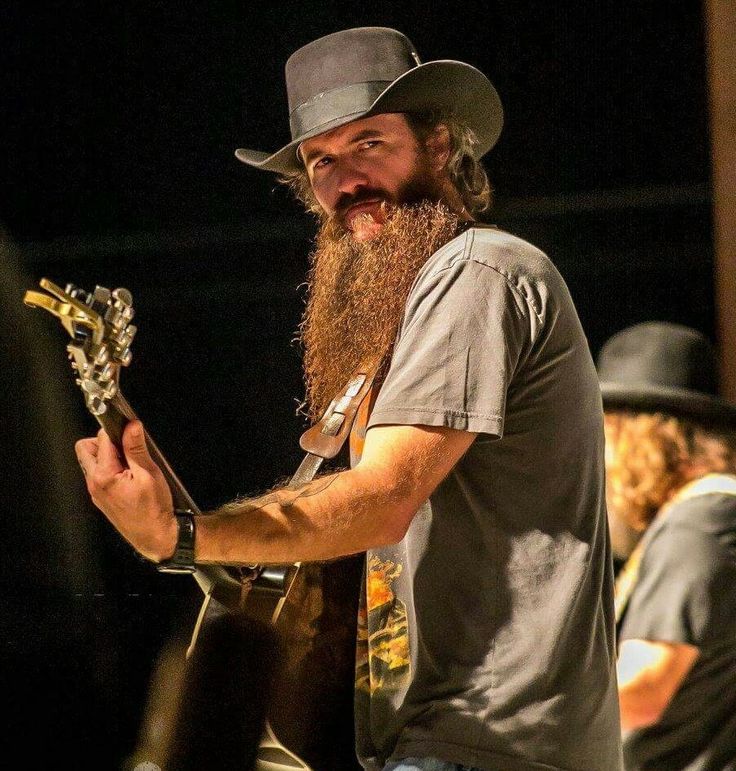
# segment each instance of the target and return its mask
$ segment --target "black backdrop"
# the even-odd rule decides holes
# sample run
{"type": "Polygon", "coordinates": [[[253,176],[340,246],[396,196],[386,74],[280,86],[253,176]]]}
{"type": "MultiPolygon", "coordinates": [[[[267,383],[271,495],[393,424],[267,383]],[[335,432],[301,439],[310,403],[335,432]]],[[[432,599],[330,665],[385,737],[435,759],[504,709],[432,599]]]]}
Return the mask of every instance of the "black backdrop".
{"type": "MultiPolygon", "coordinates": [[[[299,458],[296,441],[304,425],[295,413],[301,390],[298,347],[292,342],[299,318],[312,223],[270,177],[246,168],[232,157],[235,146],[275,149],[288,138],[282,63],[293,50],[316,37],[345,27],[369,24],[394,26],[409,34],[424,59],[459,58],[480,68],[494,80],[506,108],[506,124],[500,142],[486,160],[498,201],[491,219],[546,249],[568,281],[594,353],[609,335],[628,324],[652,318],[687,322],[712,336],[714,326],[707,100],[702,9],[696,0],[684,0],[671,9],[649,0],[550,3],[504,0],[456,3],[242,2],[132,2],[113,4],[67,2],[9,3],[0,32],[0,137],[5,150],[0,188],[0,221],[7,231],[5,262],[12,263],[16,292],[3,294],[3,335],[13,342],[31,312],[9,306],[43,274],[62,284],[126,286],[133,292],[140,330],[122,388],[202,507],[263,488],[292,470],[299,458]]],[[[16,451],[18,435],[4,431],[8,462],[23,465],[25,474],[4,473],[5,561],[19,568],[3,588],[8,598],[5,669],[14,684],[21,747],[36,732],[32,753],[71,751],[97,733],[107,738],[99,765],[113,767],[132,749],[148,674],[161,644],[192,612],[198,595],[189,581],[155,574],[132,556],[77,492],[78,519],[61,553],[74,553],[90,575],[63,596],[76,637],[53,620],[53,611],[33,598],[48,594],[38,562],[18,559],[47,538],[58,544],[28,491],[36,484],[59,488],[45,477],[45,442],[56,442],[62,457],[76,437],[93,429],[64,368],[63,333],[52,324],[33,321],[35,333],[47,341],[41,365],[11,351],[2,365],[9,373],[2,395],[5,416],[32,428],[36,459],[16,451]],[[53,397],[68,417],[66,435],[37,417],[40,383],[68,377],[66,389],[53,397]],[[74,660],[71,676],[27,678],[51,636],[65,645],[49,648],[61,664],[74,660]],[[66,705],[73,718],[54,726],[47,718],[48,704],[66,705]],[[80,689],[72,686],[88,668],[103,674],[80,689]],[[21,382],[13,373],[33,372],[21,382]],[[22,645],[32,628],[33,645],[22,645]]],[[[46,556],[64,577],[59,555],[46,556]]]]}

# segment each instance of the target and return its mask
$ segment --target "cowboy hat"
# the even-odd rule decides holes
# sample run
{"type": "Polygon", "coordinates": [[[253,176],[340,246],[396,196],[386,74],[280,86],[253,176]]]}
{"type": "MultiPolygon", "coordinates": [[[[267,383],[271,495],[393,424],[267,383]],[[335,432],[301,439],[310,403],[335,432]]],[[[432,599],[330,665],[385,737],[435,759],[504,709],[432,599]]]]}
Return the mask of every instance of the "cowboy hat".
{"type": "Polygon", "coordinates": [[[597,362],[604,409],[630,409],[647,412],[662,412],[711,422],[729,424],[736,423],[736,407],[717,396],[717,365],[715,351],[706,337],[694,329],[676,324],[661,322],[646,322],[629,327],[612,336],[601,348],[597,362]]]}
{"type": "Polygon", "coordinates": [[[452,60],[439,60],[422,64],[411,42],[397,30],[380,27],[363,27],[330,34],[300,48],[287,61],[285,70],[292,141],[274,153],[240,148],[235,151],[236,158],[259,169],[281,173],[293,172],[302,169],[297,149],[303,141],[358,119],[381,113],[439,111],[466,123],[474,132],[478,141],[472,153],[478,159],[497,142],[504,115],[497,92],[486,76],[470,65],[452,60]]]}

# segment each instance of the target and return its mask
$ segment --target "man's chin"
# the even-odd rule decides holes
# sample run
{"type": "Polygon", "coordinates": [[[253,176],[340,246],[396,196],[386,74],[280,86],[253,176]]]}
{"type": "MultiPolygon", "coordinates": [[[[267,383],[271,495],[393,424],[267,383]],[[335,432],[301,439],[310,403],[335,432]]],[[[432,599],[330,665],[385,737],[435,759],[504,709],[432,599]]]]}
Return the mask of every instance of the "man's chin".
{"type": "Polygon", "coordinates": [[[350,232],[354,241],[359,242],[369,241],[378,235],[382,231],[383,224],[373,221],[369,222],[362,222],[353,226],[350,232]]]}
{"type": "Polygon", "coordinates": [[[348,232],[350,233],[354,241],[359,242],[364,242],[370,240],[380,233],[383,227],[384,222],[381,218],[377,218],[370,214],[361,214],[352,218],[347,225],[348,232]]]}

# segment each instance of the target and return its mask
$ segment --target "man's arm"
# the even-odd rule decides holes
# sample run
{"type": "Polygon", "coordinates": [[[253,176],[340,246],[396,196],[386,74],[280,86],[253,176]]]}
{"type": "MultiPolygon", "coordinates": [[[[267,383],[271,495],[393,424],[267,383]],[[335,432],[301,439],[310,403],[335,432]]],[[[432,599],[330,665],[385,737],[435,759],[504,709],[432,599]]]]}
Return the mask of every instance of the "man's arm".
{"type": "MultiPolygon", "coordinates": [[[[329,559],[400,541],[417,510],[467,450],[476,434],[442,427],[394,425],[372,427],[367,433],[362,458],[356,468],[320,478],[297,490],[279,489],[260,499],[236,501],[208,515],[197,518],[195,557],[197,562],[244,563],[279,563],[329,559]]],[[[166,482],[147,451],[141,425],[136,422],[128,425],[123,435],[124,463],[105,433],[77,443],[77,453],[93,500],[118,530],[143,555],[158,562],[174,552],[177,530],[166,482]]]]}
{"type": "Polygon", "coordinates": [[[638,639],[627,639],[622,642],[618,658],[619,697],[622,729],[628,730],[646,727],[658,722],[696,660],[700,650],[695,646],[683,643],[658,642],[638,639]]]}

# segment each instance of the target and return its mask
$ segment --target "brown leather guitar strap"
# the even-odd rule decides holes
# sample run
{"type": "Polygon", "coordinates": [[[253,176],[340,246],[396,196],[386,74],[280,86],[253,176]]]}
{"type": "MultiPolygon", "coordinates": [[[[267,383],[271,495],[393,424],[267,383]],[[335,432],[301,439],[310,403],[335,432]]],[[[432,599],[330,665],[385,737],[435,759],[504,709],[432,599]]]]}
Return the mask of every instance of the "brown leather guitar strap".
{"type": "MultiPolygon", "coordinates": [[[[308,453],[287,485],[291,489],[300,486],[314,477],[325,459],[331,459],[338,455],[351,433],[351,428],[363,418],[364,424],[362,430],[364,438],[367,417],[373,399],[372,388],[380,364],[361,369],[353,375],[339,395],[334,398],[320,420],[300,437],[300,447],[308,453]],[[365,398],[371,393],[371,398],[365,398]],[[355,416],[360,416],[357,422],[355,416]]],[[[351,455],[353,442],[351,437],[351,455]]]]}
{"type": "Polygon", "coordinates": [[[352,468],[359,462],[362,456],[365,441],[368,422],[371,413],[380,387],[380,383],[374,380],[373,384],[369,392],[362,401],[359,407],[350,432],[349,443],[350,463],[352,468]]]}

